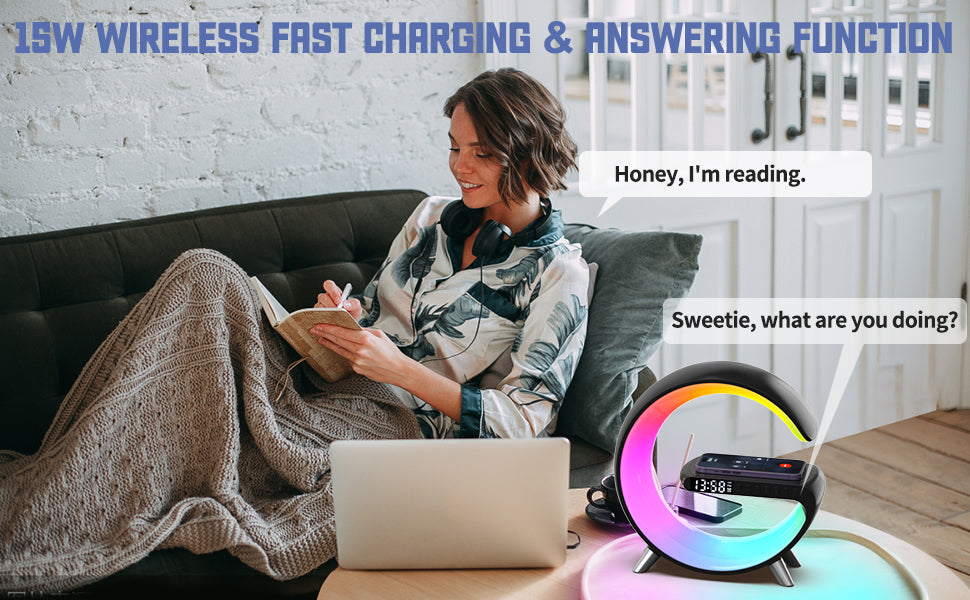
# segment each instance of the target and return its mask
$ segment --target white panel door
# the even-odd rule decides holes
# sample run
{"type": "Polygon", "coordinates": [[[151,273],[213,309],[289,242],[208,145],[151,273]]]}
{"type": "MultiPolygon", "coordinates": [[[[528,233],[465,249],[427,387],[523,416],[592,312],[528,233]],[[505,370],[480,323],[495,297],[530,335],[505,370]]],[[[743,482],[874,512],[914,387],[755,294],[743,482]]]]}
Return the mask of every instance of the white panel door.
{"type": "MultiPolygon", "coordinates": [[[[816,0],[778,3],[780,21],[846,22],[853,21],[952,22],[953,54],[806,54],[808,75],[806,133],[793,140],[776,136],[777,150],[867,150],[873,157],[873,194],[863,199],[777,199],[775,206],[775,242],[774,295],[781,297],[957,297],[960,293],[964,270],[967,139],[967,36],[955,34],[970,30],[968,3],[816,0]]],[[[833,439],[959,403],[961,346],[880,346],[864,348],[826,439],[833,439]]],[[[777,347],[773,357],[774,370],[801,391],[821,419],[839,356],[839,347],[777,347]]],[[[793,73],[781,73],[778,93],[779,135],[787,124],[799,125],[798,85],[792,82],[793,73]]],[[[793,449],[797,445],[776,426],[777,453],[793,449]]]]}

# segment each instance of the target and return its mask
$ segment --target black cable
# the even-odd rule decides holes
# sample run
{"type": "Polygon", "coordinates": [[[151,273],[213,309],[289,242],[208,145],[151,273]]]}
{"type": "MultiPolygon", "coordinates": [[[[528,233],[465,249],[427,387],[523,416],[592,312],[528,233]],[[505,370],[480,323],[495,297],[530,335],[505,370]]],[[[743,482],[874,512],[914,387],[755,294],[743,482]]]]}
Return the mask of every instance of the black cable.
{"type": "Polygon", "coordinates": [[[567,532],[576,536],[577,540],[574,544],[567,544],[567,549],[570,550],[577,548],[581,543],[581,536],[576,532],[571,530],[567,530],[567,532]]]}
{"type": "MultiPolygon", "coordinates": [[[[426,364],[431,362],[447,360],[458,356],[469,350],[477,338],[480,328],[481,320],[482,322],[484,308],[483,304],[484,296],[479,302],[479,313],[475,331],[472,339],[464,349],[456,353],[446,357],[426,359],[418,361],[422,364],[426,364]]],[[[479,279],[480,288],[484,288],[483,279],[483,264],[479,258],[480,264],[479,268],[480,274],[480,281],[479,279]]],[[[412,323],[413,321],[413,310],[412,312],[412,323]]]]}

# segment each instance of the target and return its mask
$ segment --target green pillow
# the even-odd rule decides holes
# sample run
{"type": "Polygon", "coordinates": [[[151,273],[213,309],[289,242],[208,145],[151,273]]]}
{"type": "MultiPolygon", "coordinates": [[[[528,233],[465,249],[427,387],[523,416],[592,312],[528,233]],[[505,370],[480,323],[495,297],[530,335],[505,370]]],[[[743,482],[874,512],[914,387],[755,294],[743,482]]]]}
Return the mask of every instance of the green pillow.
{"type": "Polygon", "coordinates": [[[687,294],[696,274],[702,239],[700,235],[661,231],[635,232],[571,224],[566,226],[565,235],[569,241],[581,244],[584,259],[599,264],[592,301],[589,307],[587,336],[583,354],[558,416],[556,434],[578,437],[612,454],[621,424],[632,404],[639,373],[660,345],[663,331],[663,302],[669,298],[681,298],[687,294]]]}

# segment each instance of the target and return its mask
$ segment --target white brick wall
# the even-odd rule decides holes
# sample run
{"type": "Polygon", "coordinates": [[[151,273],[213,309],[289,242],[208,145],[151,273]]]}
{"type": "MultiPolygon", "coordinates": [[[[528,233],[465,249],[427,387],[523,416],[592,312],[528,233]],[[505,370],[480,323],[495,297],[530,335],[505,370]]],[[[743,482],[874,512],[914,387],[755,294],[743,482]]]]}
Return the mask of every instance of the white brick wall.
{"type": "Polygon", "coordinates": [[[406,187],[437,193],[458,193],[447,169],[447,121],[440,111],[447,96],[483,68],[483,58],[475,55],[424,55],[364,54],[362,25],[367,21],[477,21],[476,1],[294,0],[107,0],[72,2],[65,0],[0,1],[0,237],[139,218],[231,204],[340,191],[406,187]],[[254,55],[100,54],[94,22],[187,21],[194,24],[205,20],[223,22],[260,21],[260,52],[254,55]],[[352,21],[346,54],[296,55],[271,53],[270,24],[275,21],[352,21]],[[17,21],[86,22],[81,53],[15,54],[17,21]]]}

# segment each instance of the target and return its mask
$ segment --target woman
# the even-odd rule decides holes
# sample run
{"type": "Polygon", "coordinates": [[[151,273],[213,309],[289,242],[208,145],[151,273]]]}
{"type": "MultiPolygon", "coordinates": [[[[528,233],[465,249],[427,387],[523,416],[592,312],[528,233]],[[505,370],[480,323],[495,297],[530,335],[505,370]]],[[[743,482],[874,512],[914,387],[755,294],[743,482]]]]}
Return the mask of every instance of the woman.
{"type": "MultiPolygon", "coordinates": [[[[333,557],[335,550],[328,446],[335,439],[461,435],[531,436],[549,432],[581,351],[585,329],[587,272],[578,248],[562,239],[562,222],[543,197],[562,186],[562,176],[573,163],[576,148],[564,130],[562,108],[536,81],[514,70],[483,74],[457,92],[445,106],[451,120],[451,168],[462,189],[462,200],[426,199],[394,240],[388,259],[361,297],[346,306],[369,327],[360,333],[315,326],[322,343],[349,358],[360,376],[328,385],[309,368],[289,373],[287,348],[265,320],[247,275],[226,256],[203,249],[180,255],[95,353],[62,403],[36,455],[18,457],[0,453],[0,591],[59,591],[91,583],[140,560],[155,548],[179,546],[200,554],[227,549],[250,566],[281,580],[300,576],[333,557]],[[509,366],[498,359],[509,350],[509,366]]],[[[340,291],[328,280],[319,304],[332,306],[340,291]]]]}
{"type": "MultiPolygon", "coordinates": [[[[515,69],[481,73],[447,100],[444,113],[451,119],[449,166],[462,191],[461,201],[430,197],[418,207],[392,245],[389,256],[360,300],[350,300],[345,307],[369,328],[361,332],[321,324],[310,331],[327,347],[348,358],[358,374],[396,387],[403,402],[417,414],[425,437],[531,437],[551,433],[556,415],[579,358],[585,336],[588,272],[578,247],[565,241],[560,214],[552,211],[547,197],[553,190],[564,189],[563,176],[575,163],[576,147],[564,127],[564,114],[558,102],[538,81],[515,69]],[[511,349],[511,363],[494,366],[501,378],[494,389],[482,389],[480,375],[501,358],[505,349],[511,349]]],[[[340,287],[328,280],[317,306],[334,306],[340,300],[340,287]]]]}

